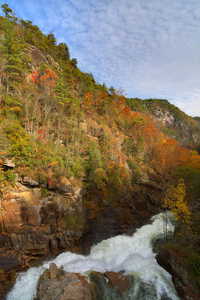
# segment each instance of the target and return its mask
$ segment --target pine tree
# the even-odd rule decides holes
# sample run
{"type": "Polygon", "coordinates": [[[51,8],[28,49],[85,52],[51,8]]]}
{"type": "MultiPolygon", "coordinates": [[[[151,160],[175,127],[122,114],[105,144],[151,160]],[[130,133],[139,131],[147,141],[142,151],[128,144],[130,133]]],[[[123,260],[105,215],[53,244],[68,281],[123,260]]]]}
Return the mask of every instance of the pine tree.
{"type": "Polygon", "coordinates": [[[28,59],[25,54],[26,50],[25,44],[19,39],[18,34],[16,28],[16,23],[17,19],[12,10],[6,5],[4,4],[1,6],[5,14],[5,18],[0,18],[0,25],[3,32],[1,36],[1,41],[0,39],[1,44],[0,48],[1,60],[5,64],[2,64],[3,68],[1,71],[1,76],[3,84],[7,86],[7,94],[9,94],[12,89],[17,86],[17,84],[21,82],[23,74],[25,69],[27,69],[28,59]],[[12,13],[12,15],[9,14],[12,13]]]}

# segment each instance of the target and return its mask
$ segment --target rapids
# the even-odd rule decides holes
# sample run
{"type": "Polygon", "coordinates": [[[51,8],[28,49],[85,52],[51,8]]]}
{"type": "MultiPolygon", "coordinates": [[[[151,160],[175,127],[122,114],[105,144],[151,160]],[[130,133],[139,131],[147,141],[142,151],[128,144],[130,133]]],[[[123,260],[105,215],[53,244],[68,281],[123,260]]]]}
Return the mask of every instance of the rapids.
{"type": "MultiPolygon", "coordinates": [[[[70,252],[66,252],[59,255],[53,260],[49,261],[38,267],[31,268],[26,272],[19,274],[15,285],[7,296],[6,300],[30,300],[34,299],[37,281],[39,277],[52,261],[59,267],[62,266],[65,271],[70,272],[74,272],[82,274],[88,274],[89,271],[94,270],[103,273],[107,271],[111,271],[115,272],[124,271],[125,274],[131,274],[135,277],[133,288],[127,299],[140,300],[158,300],[165,296],[165,299],[170,299],[175,300],[179,299],[177,295],[172,282],[171,275],[158,265],[155,256],[157,255],[153,251],[153,242],[158,238],[163,237],[164,220],[165,215],[161,213],[151,219],[152,223],[141,227],[131,236],[122,235],[107,239],[92,247],[90,255],[86,256],[75,254],[70,252]]],[[[173,221],[168,221],[167,227],[168,233],[173,233],[174,228],[173,221]]],[[[172,219],[169,214],[168,220],[172,219]]]]}

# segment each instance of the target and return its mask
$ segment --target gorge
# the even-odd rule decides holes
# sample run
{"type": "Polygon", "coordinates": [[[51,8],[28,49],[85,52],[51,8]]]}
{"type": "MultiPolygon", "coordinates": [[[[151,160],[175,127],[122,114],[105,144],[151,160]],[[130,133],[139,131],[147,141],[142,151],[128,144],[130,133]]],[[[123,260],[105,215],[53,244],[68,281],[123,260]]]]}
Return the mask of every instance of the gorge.
{"type": "MultiPolygon", "coordinates": [[[[26,273],[20,274],[13,289],[7,296],[7,300],[31,300],[36,294],[36,289],[37,281],[40,276],[40,282],[36,299],[43,299],[44,295],[50,299],[64,299],[63,296],[65,293],[66,299],[68,294],[65,290],[66,286],[61,289],[57,284],[54,288],[54,294],[51,294],[53,290],[50,283],[45,287],[45,279],[41,279],[40,275],[50,266],[54,263],[58,268],[62,268],[67,273],[71,272],[85,275],[92,284],[92,274],[94,277],[94,271],[102,273],[109,272],[122,272],[130,277],[132,282],[127,287],[121,294],[119,290],[109,290],[106,286],[102,287],[106,279],[96,285],[101,299],[135,299],[139,300],[146,299],[170,299],[174,300],[179,299],[172,284],[171,277],[167,272],[158,265],[155,258],[155,254],[152,249],[153,243],[157,238],[162,239],[164,234],[163,229],[166,216],[163,213],[151,218],[152,224],[145,225],[136,231],[133,236],[128,236],[124,235],[104,240],[100,243],[92,247],[90,254],[86,256],[74,254],[70,252],[66,252],[59,255],[55,260],[45,263],[41,267],[29,269],[26,273]],[[45,290],[41,288],[44,284],[45,290]],[[51,289],[51,293],[47,292],[51,289]]],[[[169,221],[167,225],[168,234],[172,234],[174,225],[169,221]]],[[[92,294],[90,297],[79,294],[79,296],[72,299],[92,299],[92,294]]],[[[57,275],[57,279],[62,286],[61,278],[57,275]]],[[[94,292],[93,298],[97,299],[94,292]]],[[[170,220],[170,214],[167,218],[170,220]]]]}
{"type": "MultiPolygon", "coordinates": [[[[191,118],[165,99],[151,99],[127,98],[112,87],[97,83],[92,74],[85,73],[78,68],[76,59],[70,59],[69,50],[65,43],[57,43],[53,33],[43,34],[39,28],[30,21],[18,20],[5,3],[2,7],[4,16],[0,16],[0,164],[0,299],[7,299],[28,300],[36,290],[31,281],[39,279],[37,300],[50,298],[48,291],[54,295],[61,290],[60,299],[80,299],[75,297],[86,294],[88,299],[97,300],[104,299],[101,293],[105,293],[105,299],[159,299],[166,300],[172,299],[195,300],[199,299],[200,285],[200,215],[199,211],[200,179],[200,127],[199,118],[191,118]],[[166,238],[167,227],[163,225],[162,213],[170,208],[176,221],[174,233],[170,239],[166,238]],[[19,280],[15,281],[20,271],[25,271],[19,280]],[[164,226],[166,239],[161,238],[164,226]],[[77,291],[72,288],[78,286],[77,291]]],[[[172,226],[169,218],[166,224],[172,233],[172,226]]]]}

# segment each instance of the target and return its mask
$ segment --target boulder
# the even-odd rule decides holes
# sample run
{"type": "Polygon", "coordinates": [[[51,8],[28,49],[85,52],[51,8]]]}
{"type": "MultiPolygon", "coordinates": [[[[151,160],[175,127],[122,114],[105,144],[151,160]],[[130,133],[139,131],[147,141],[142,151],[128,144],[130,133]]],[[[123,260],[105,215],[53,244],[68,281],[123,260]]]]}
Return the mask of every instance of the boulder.
{"type": "Polygon", "coordinates": [[[35,187],[39,186],[39,182],[35,180],[30,177],[25,177],[19,180],[22,184],[30,186],[35,187]]]}
{"type": "Polygon", "coordinates": [[[132,285],[132,281],[131,281],[129,276],[125,275],[121,272],[117,272],[117,273],[107,271],[107,272],[104,273],[104,275],[107,279],[108,277],[109,283],[110,283],[118,289],[121,293],[125,293],[132,285]]]}
{"type": "Polygon", "coordinates": [[[78,300],[101,300],[106,298],[111,299],[118,299],[122,300],[129,299],[129,292],[133,286],[133,282],[129,275],[125,275],[121,272],[116,273],[112,272],[107,272],[103,274],[95,271],[91,271],[88,275],[91,281],[88,281],[87,277],[76,273],[68,273],[57,267],[55,263],[51,263],[49,269],[45,270],[41,276],[37,284],[37,292],[35,300],[52,300],[50,299],[65,300],[69,299],[78,300]]]}
{"type": "Polygon", "coordinates": [[[3,162],[3,168],[6,169],[14,169],[15,168],[15,164],[13,159],[11,159],[5,158],[3,162]]]}
{"type": "Polygon", "coordinates": [[[93,271],[89,273],[90,282],[92,293],[92,295],[94,300],[108,299],[123,300],[130,299],[130,294],[134,293],[133,292],[134,284],[134,280],[131,275],[126,275],[121,272],[116,273],[112,272],[108,272],[108,271],[103,274],[95,271],[93,271]]]}
{"type": "Polygon", "coordinates": [[[37,284],[37,293],[35,299],[38,300],[67,300],[92,300],[91,294],[90,285],[86,277],[79,274],[73,273],[68,273],[59,268],[52,262],[49,269],[44,272],[41,276],[37,284]]]}

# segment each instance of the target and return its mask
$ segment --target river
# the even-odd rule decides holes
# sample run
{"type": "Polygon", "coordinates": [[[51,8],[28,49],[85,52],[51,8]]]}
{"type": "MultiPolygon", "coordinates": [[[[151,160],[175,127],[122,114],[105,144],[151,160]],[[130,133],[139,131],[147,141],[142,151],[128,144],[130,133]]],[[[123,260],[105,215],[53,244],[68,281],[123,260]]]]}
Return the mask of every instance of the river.
{"type": "MultiPolygon", "coordinates": [[[[158,238],[163,237],[164,227],[163,219],[165,215],[161,213],[152,218],[151,223],[143,226],[136,231],[133,236],[122,235],[107,239],[92,247],[90,254],[86,256],[75,254],[70,252],[66,252],[59,255],[53,260],[44,263],[39,267],[34,267],[25,272],[19,274],[15,285],[7,296],[6,300],[30,300],[34,299],[37,281],[39,277],[52,261],[59,267],[63,266],[63,269],[68,272],[74,272],[82,274],[94,270],[103,273],[107,271],[119,272],[123,270],[125,274],[131,274],[135,278],[133,287],[127,298],[131,300],[158,300],[162,298],[175,300],[179,299],[173,285],[171,275],[158,265],[155,256],[157,255],[153,250],[153,242],[158,238]]],[[[173,233],[174,227],[172,219],[168,214],[168,233],[173,233]]],[[[105,299],[113,299],[109,297],[105,299]]]]}

